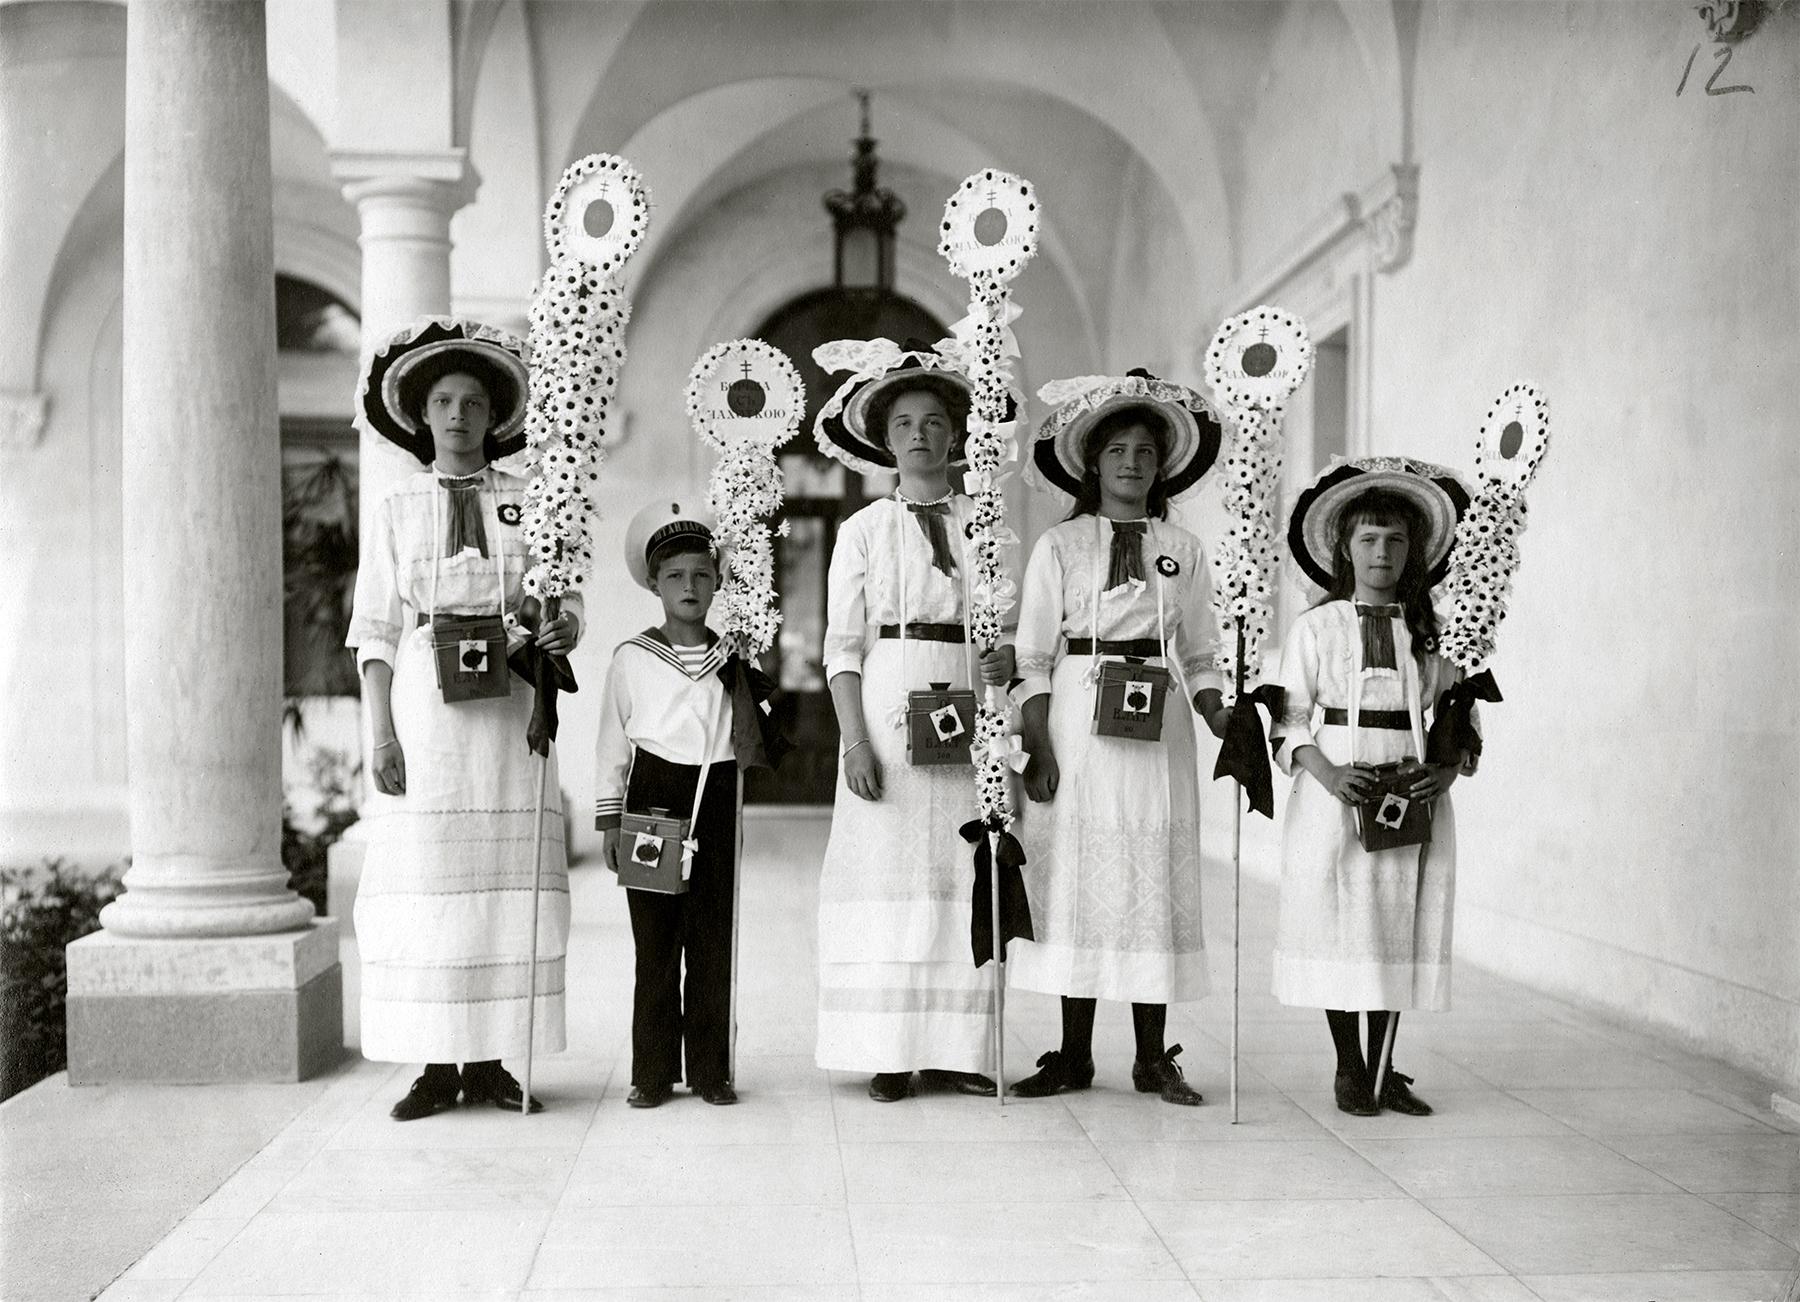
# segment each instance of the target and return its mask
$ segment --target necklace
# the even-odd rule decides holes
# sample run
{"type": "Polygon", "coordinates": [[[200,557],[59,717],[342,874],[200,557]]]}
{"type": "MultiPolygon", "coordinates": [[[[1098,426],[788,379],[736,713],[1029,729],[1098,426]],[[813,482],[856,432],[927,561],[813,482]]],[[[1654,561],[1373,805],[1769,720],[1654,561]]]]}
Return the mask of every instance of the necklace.
{"type": "Polygon", "coordinates": [[[949,502],[954,495],[954,490],[948,490],[938,498],[926,501],[916,501],[905,496],[897,487],[893,495],[895,500],[902,505],[912,507],[929,507],[943,505],[949,502]]]}
{"type": "Polygon", "coordinates": [[[472,484],[479,480],[485,475],[487,467],[464,475],[452,475],[437,469],[434,463],[433,468],[440,483],[449,486],[464,486],[472,484]]]}

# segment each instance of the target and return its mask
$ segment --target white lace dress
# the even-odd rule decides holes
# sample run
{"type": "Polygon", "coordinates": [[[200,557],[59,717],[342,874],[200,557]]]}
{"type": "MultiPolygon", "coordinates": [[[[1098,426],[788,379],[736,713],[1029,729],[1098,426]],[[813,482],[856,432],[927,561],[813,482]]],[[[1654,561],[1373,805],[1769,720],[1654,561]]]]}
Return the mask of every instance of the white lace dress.
{"type": "Polygon", "coordinates": [[[1280,901],[1272,991],[1283,1004],[1343,1010],[1449,1009],[1455,858],[1455,820],[1450,795],[1441,796],[1433,806],[1431,844],[1372,853],[1363,850],[1355,832],[1354,812],[1293,760],[1298,749],[1313,744],[1334,764],[1357,760],[1377,764],[1424,755],[1424,730],[1430,706],[1458,676],[1455,667],[1435,654],[1415,659],[1404,620],[1391,620],[1397,669],[1363,667],[1359,617],[1350,601],[1333,601],[1307,611],[1296,620],[1284,647],[1280,678],[1286,694],[1283,717],[1273,730],[1278,765],[1295,776],[1283,827],[1280,901]],[[1371,711],[1406,713],[1411,726],[1402,729],[1349,726],[1324,722],[1324,709],[1351,710],[1354,683],[1359,717],[1371,711]]]}
{"type": "MultiPolygon", "coordinates": [[[[415,474],[395,485],[376,507],[372,535],[364,540],[348,641],[361,664],[378,659],[393,665],[392,714],[405,761],[406,791],[397,797],[371,793],[362,813],[367,852],[354,911],[361,958],[361,1048],[371,1061],[456,1063],[503,1058],[524,1053],[530,989],[539,995],[534,1034],[539,1051],[564,1048],[564,965],[569,923],[568,880],[556,756],[548,758],[536,973],[530,972],[530,912],[538,765],[525,740],[534,691],[515,674],[509,697],[446,704],[439,693],[429,630],[417,622],[434,604],[440,613],[493,614],[502,598],[515,609],[530,559],[519,526],[525,481],[489,468],[479,491],[489,557],[468,548],[455,557],[442,557],[447,499],[433,472],[415,474]]],[[[580,617],[580,601],[573,595],[564,608],[580,617]]]]}
{"type": "Polygon", "coordinates": [[[1209,989],[1202,933],[1197,765],[1192,700],[1196,691],[1223,686],[1214,666],[1217,636],[1206,564],[1198,537],[1167,521],[1149,521],[1142,543],[1145,580],[1104,590],[1111,547],[1111,522],[1084,515],[1047,530],[1034,549],[1025,575],[1016,647],[1020,700],[1050,692],[1049,727],[1061,781],[1053,801],[1026,805],[1020,826],[1036,940],[1014,944],[1007,968],[1011,986],[1048,993],[1150,1003],[1196,1000],[1209,989]],[[1068,654],[1067,639],[1158,640],[1160,599],[1160,629],[1172,654],[1147,661],[1172,668],[1159,743],[1094,735],[1095,656],[1068,654]]]}
{"type": "Polygon", "coordinates": [[[821,879],[818,929],[820,977],[816,1062],[823,1068],[875,1073],[922,1069],[991,1071],[990,1020],[994,1004],[987,974],[973,965],[970,937],[972,850],[957,829],[978,815],[971,768],[909,766],[900,712],[909,692],[943,682],[959,688],[971,685],[970,648],[960,643],[880,638],[879,626],[907,623],[963,623],[962,546],[973,505],[961,496],[952,500],[947,532],[960,577],[952,579],[934,567],[927,537],[906,507],[891,498],[873,502],[842,524],[830,562],[825,673],[860,672],[863,713],[884,789],[880,801],[866,801],[849,790],[840,771],[821,879]]]}

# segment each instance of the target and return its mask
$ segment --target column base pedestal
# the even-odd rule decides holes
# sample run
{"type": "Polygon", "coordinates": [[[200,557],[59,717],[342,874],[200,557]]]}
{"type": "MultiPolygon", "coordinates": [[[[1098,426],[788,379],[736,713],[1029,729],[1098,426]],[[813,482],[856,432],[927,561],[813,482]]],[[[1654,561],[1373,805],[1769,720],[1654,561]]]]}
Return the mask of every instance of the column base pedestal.
{"type": "Polygon", "coordinates": [[[333,1067],[343,1055],[343,996],[336,921],[318,918],[306,930],[233,938],[139,939],[98,932],[68,945],[67,1038],[70,1082],[77,1085],[127,1081],[171,1083],[288,1082],[303,1080],[333,1067]]]}

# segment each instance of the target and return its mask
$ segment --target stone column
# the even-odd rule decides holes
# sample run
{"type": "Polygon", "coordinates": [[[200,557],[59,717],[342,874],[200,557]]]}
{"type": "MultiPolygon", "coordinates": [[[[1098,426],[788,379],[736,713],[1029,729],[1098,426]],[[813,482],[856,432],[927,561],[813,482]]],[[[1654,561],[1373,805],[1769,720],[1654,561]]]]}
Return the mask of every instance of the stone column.
{"type": "Polygon", "coordinates": [[[132,0],[128,11],[124,277],[124,592],[127,724],[133,859],[122,896],[101,915],[106,930],[69,947],[71,1079],[295,1079],[337,1057],[343,1032],[335,924],[314,922],[312,905],[289,890],[280,857],[282,574],[268,88],[261,0],[132,0]]]}

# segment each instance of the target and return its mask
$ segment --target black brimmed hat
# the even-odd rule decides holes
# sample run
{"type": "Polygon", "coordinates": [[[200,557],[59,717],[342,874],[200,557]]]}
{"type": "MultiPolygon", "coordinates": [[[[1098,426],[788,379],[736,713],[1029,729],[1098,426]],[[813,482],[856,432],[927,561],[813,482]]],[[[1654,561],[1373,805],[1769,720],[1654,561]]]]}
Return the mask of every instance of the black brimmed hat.
{"type": "Polygon", "coordinates": [[[1471,494],[1454,470],[1405,457],[1371,457],[1334,461],[1297,498],[1287,531],[1291,551],[1304,574],[1321,588],[1329,589],[1333,580],[1333,560],[1342,509],[1359,494],[1378,488],[1411,500],[1425,522],[1426,538],[1410,541],[1422,547],[1426,559],[1428,586],[1437,586],[1447,571],[1457,523],[1470,503],[1471,494]]]}
{"type": "Polygon", "coordinates": [[[1160,474],[1170,500],[1177,500],[1193,490],[1217,461],[1225,438],[1225,423],[1207,400],[1195,390],[1152,375],[1138,367],[1121,377],[1087,376],[1052,382],[1040,388],[1038,398],[1056,408],[1037,430],[1032,460],[1036,480],[1072,497],[1079,496],[1086,469],[1086,441],[1094,426],[1104,417],[1127,408],[1145,408],[1161,416],[1173,435],[1160,474]]]}
{"type": "Polygon", "coordinates": [[[394,333],[372,354],[355,399],[355,424],[383,436],[428,465],[434,457],[433,439],[421,413],[430,387],[444,375],[460,371],[474,375],[488,389],[492,412],[493,459],[514,455],[525,447],[524,427],[529,393],[528,347],[524,341],[507,332],[474,322],[450,317],[425,317],[394,333]]]}

